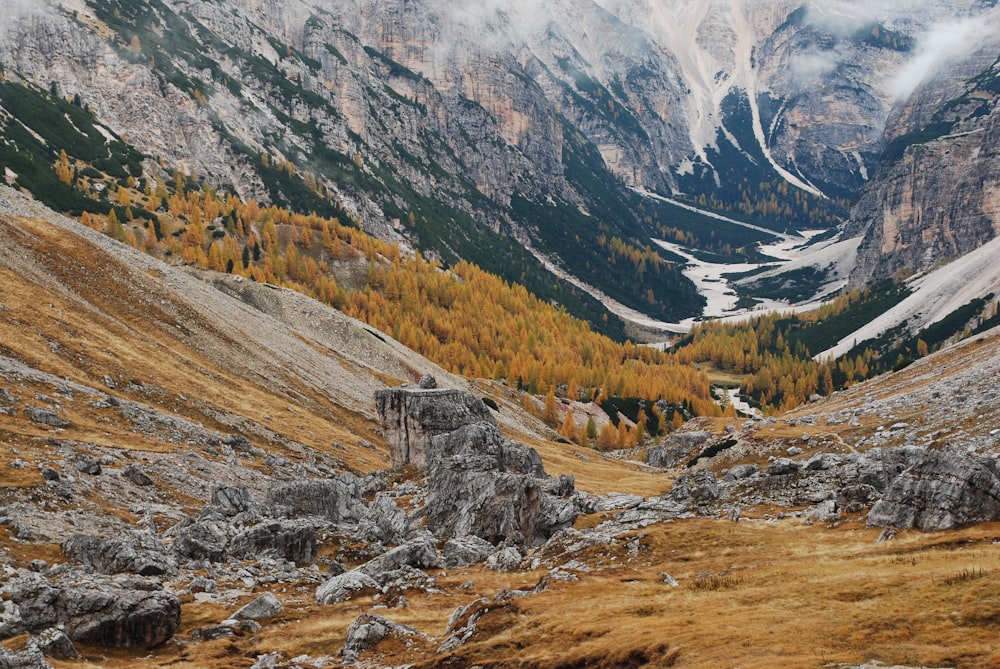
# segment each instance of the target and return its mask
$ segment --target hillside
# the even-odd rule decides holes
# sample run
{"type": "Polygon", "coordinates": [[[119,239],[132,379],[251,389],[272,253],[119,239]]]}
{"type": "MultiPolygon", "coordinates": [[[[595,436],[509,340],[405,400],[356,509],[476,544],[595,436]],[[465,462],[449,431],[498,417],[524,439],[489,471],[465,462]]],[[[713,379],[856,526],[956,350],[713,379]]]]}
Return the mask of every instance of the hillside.
{"type": "Polygon", "coordinates": [[[159,601],[177,601],[180,619],[164,639],[159,624],[116,651],[111,635],[97,642],[75,618],[65,625],[83,659],[49,658],[51,666],[304,667],[340,666],[356,654],[368,666],[625,666],[709,667],[734,658],[747,667],[856,665],[874,658],[892,664],[986,666],[993,661],[994,572],[1000,565],[995,522],[926,533],[904,530],[888,543],[874,543],[883,529],[865,524],[873,500],[840,502],[852,466],[867,467],[866,454],[925,447],[988,458],[1000,451],[996,390],[997,332],[987,334],[785,416],[759,421],[699,419],[671,438],[647,444],[645,458],[668,452],[677,464],[654,467],[553,440],[556,434],[522,409],[518,393],[453,377],[379,333],[290,291],[162,264],[5,189],[2,193],[2,429],[0,561],[4,570],[3,658],[30,657],[44,636],[26,636],[18,622],[44,616],[23,598],[40,586],[61,597],[115,591],[124,577],[99,574],[134,570],[159,601]],[[571,497],[544,497],[575,509],[576,522],[539,544],[509,536],[496,544],[466,541],[488,552],[459,560],[446,529],[426,548],[421,507],[442,495],[413,468],[388,468],[397,436],[377,417],[375,391],[415,381],[428,372],[443,386],[493,397],[503,434],[536,448],[548,473],[576,476],[549,480],[545,491],[570,485],[571,497]],[[272,496],[303,484],[357,486],[360,498],[341,497],[339,504],[364,504],[374,525],[304,513],[301,499],[272,517],[272,496]],[[193,529],[205,525],[232,534],[223,557],[196,556],[193,529]],[[329,599],[330,583],[368,572],[385,585],[329,599]],[[281,610],[234,622],[233,612],[270,591],[281,610]],[[80,535],[108,541],[97,559],[80,535]],[[798,474],[773,474],[790,453],[798,474]],[[378,571],[390,556],[403,571],[378,571]],[[552,637],[574,641],[554,647],[552,637]]]}

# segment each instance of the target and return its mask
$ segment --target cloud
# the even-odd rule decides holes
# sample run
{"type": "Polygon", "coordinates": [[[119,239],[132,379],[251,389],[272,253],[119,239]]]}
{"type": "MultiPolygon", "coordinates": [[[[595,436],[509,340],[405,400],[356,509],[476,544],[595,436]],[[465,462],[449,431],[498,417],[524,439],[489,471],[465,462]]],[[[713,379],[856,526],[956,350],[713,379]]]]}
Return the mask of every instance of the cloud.
{"type": "Polygon", "coordinates": [[[5,35],[10,27],[22,19],[32,15],[37,15],[51,12],[51,9],[44,0],[2,0],[2,10],[0,10],[0,35],[5,35]]]}
{"type": "Polygon", "coordinates": [[[998,22],[996,20],[997,14],[994,10],[991,15],[962,19],[933,26],[918,37],[915,54],[890,81],[889,92],[895,99],[901,99],[911,94],[918,86],[944,67],[969,57],[997,35],[998,22]]]}

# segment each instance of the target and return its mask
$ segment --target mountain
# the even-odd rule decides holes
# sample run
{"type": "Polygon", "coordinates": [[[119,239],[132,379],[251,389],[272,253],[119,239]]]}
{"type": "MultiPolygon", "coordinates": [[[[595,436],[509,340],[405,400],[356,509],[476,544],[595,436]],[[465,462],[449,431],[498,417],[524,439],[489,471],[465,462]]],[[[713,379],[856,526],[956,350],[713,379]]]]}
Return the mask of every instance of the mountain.
{"type": "Polygon", "coordinates": [[[874,656],[887,663],[954,664],[954,647],[972,664],[994,657],[995,628],[987,619],[996,594],[987,575],[1000,558],[988,497],[1000,486],[996,471],[998,333],[985,333],[890,374],[777,417],[761,420],[701,418],[646,450],[677,462],[667,469],[638,462],[641,451],[608,454],[568,442],[525,410],[522,394],[498,383],[453,377],[383,334],[296,292],[158,261],[65,217],[12,189],[0,186],[0,333],[0,573],[0,663],[4,666],[293,667],[368,666],[705,667],[724,663],[864,666],[874,656]],[[542,528],[545,509],[569,512],[553,535],[539,538],[494,522],[524,500],[518,527],[542,528]],[[401,442],[450,463],[444,472],[397,461],[401,442]],[[460,483],[472,475],[494,498],[436,483],[460,483]],[[896,526],[936,527],[935,531],[887,530],[873,521],[888,514],[896,526]],[[523,469],[571,475],[527,481],[523,469]],[[501,452],[506,471],[488,469],[501,452]]]}
{"type": "MultiPolygon", "coordinates": [[[[504,1],[466,10],[432,2],[262,2],[187,3],[176,0],[50,0],[16,4],[4,21],[0,56],[9,86],[31,85],[90,110],[99,126],[138,151],[135,176],[161,182],[178,169],[212,186],[266,202],[343,218],[384,239],[399,241],[452,264],[462,257],[520,284],[618,338],[627,336],[621,314],[642,321],[676,321],[701,314],[705,299],[680,271],[684,258],[658,250],[668,269],[648,272],[640,261],[652,238],[683,238],[692,249],[731,261],[760,261],[753,244],[768,239],[636,194],[636,190],[662,194],[781,232],[836,225],[877,165],[894,96],[887,79],[924,57],[922,32],[943,23],[990,15],[990,2],[926,2],[917,9],[870,8],[854,2],[829,7],[789,2],[725,2],[657,4],[637,1],[533,4],[504,1]]],[[[95,156],[49,135],[45,149],[92,168],[95,156]]],[[[26,121],[11,92],[4,99],[8,115],[26,121]]]]}

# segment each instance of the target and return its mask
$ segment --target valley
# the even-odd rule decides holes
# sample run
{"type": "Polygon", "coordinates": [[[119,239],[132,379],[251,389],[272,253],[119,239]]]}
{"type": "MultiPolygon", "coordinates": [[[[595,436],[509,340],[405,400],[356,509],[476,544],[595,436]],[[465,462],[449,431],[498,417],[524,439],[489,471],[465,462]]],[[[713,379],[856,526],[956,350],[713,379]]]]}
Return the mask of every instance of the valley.
{"type": "Polygon", "coordinates": [[[914,5],[732,0],[491,1],[471,8],[439,2],[295,0],[42,0],[12,3],[0,18],[0,669],[160,667],[275,669],[342,667],[651,667],[982,668],[998,666],[996,573],[1000,565],[1000,59],[1000,9],[994,0],[925,0],[914,5]]]}

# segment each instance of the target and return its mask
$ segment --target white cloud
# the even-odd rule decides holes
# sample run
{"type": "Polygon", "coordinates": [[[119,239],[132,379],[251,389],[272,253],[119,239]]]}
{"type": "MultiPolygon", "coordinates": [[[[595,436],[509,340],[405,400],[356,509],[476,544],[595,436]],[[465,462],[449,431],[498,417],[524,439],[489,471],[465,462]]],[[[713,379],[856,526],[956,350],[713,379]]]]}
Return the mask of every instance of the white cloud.
{"type": "Polygon", "coordinates": [[[983,16],[958,20],[933,26],[918,37],[915,54],[892,79],[889,86],[889,92],[898,100],[911,94],[918,86],[943,68],[970,56],[984,45],[987,40],[997,35],[997,22],[988,19],[997,17],[994,11],[991,16],[983,16]]]}

